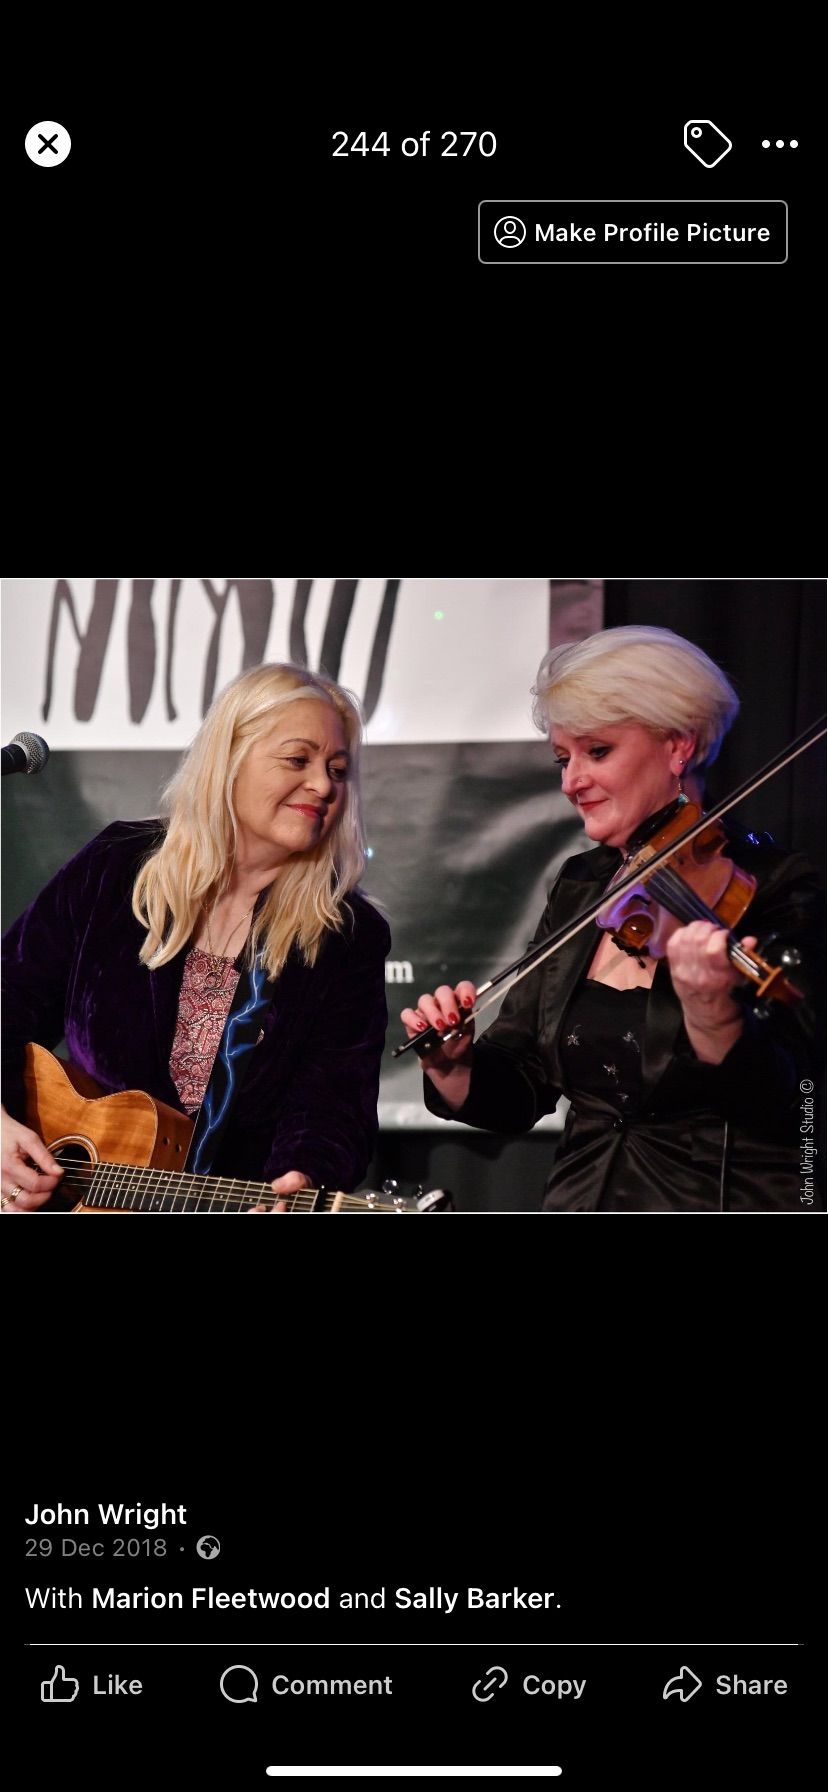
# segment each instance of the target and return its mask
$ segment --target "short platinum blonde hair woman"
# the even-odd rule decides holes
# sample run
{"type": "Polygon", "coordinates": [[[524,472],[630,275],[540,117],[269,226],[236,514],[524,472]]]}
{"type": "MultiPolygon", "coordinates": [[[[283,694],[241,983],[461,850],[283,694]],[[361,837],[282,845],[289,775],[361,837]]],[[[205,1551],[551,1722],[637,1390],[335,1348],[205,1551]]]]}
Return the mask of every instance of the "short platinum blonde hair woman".
{"type": "Polygon", "coordinates": [[[329,834],[307,851],[295,854],[281,869],[253,920],[244,959],[251,964],[259,950],[269,977],[278,976],[294,943],[310,966],[315,964],[326,929],[342,930],[347,909],[346,896],[356,886],[366,864],[358,770],[363,718],[356,698],[332,680],[291,664],[266,664],[233,679],[213,702],[182,764],[163,793],[161,809],[170,818],[164,842],[141,867],[133,888],[132,909],[148,932],[139,959],[152,970],[172,960],[194,934],[202,908],[226,891],[236,851],[236,824],[232,795],[238,773],[253,744],[271,731],[292,701],[319,700],[334,709],[343,723],[350,759],[343,806],[329,834]]]}
{"type": "Polygon", "coordinates": [[[533,692],[533,719],[543,733],[556,725],[575,733],[588,733],[599,727],[634,721],[662,739],[672,733],[696,735],[696,747],[686,770],[703,770],[715,761],[723,739],[739,711],[739,700],[724,673],[698,646],[662,627],[630,625],[602,631],[579,642],[550,650],[541,662],[533,692]]]}

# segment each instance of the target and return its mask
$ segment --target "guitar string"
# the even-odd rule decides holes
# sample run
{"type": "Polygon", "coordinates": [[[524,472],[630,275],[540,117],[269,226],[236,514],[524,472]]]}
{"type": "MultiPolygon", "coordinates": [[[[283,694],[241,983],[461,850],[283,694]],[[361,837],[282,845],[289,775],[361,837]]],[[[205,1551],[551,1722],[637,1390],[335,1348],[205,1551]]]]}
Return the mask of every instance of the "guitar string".
{"type": "Polygon", "coordinates": [[[397,1212],[406,1210],[387,1203],[371,1202],[364,1198],[346,1197],[335,1204],[335,1197],[331,1194],[323,1207],[317,1208],[314,1201],[295,1201],[288,1195],[280,1196],[269,1191],[267,1196],[235,1196],[207,1197],[194,1194],[154,1196],[147,1202],[146,1191],[137,1199],[139,1191],[133,1191],[130,1196],[113,1200],[91,1197],[77,1190],[82,1205],[99,1208],[104,1211],[157,1212],[242,1212],[262,1208],[266,1210],[276,1209],[279,1200],[288,1203],[285,1211],[303,1213],[330,1211],[366,1211],[397,1212]]]}
{"type": "Polygon", "coordinates": [[[244,1203],[232,1198],[202,1205],[193,1197],[185,1197],[181,1205],[165,1207],[162,1200],[148,1205],[137,1205],[121,1202],[104,1203],[81,1200],[80,1205],[91,1211],[155,1214],[176,1212],[224,1213],[285,1211],[303,1214],[340,1212],[393,1213],[417,1212],[416,1206],[392,1206],[388,1204],[348,1198],[334,1206],[332,1200],[322,1208],[315,1208],[311,1205],[296,1206],[281,1210],[277,1209],[277,1201],[286,1197],[274,1197],[272,1202],[244,1203]]]}
{"type": "MultiPolygon", "coordinates": [[[[306,1188],[280,1195],[266,1184],[247,1183],[243,1189],[234,1188],[235,1179],[205,1178],[190,1178],[190,1173],[167,1172],[148,1166],[133,1166],[104,1162],[97,1165],[82,1165],[71,1160],[72,1167],[63,1179],[60,1187],[89,1188],[98,1176],[103,1178],[96,1192],[112,1193],[112,1182],[117,1178],[122,1185],[131,1185],[123,1191],[133,1196],[159,1193],[163,1182],[162,1198],[189,1199],[200,1201],[232,1198],[245,1201],[256,1201],[262,1198],[314,1201],[320,1189],[306,1188]],[[167,1187],[168,1179],[178,1182],[178,1188],[167,1187]]],[[[365,1197],[346,1196],[343,1198],[364,1200],[365,1197]]],[[[328,1188],[327,1192],[334,1198],[337,1192],[328,1188]]]]}
{"type": "MultiPolygon", "coordinates": [[[[86,1161],[78,1159],[65,1159],[65,1168],[73,1175],[88,1180],[98,1175],[115,1174],[125,1178],[134,1177],[144,1177],[178,1183],[188,1187],[217,1191],[223,1187],[232,1192],[240,1184],[245,1190],[250,1189],[271,1192],[270,1185],[249,1179],[208,1176],[197,1176],[194,1172],[167,1170],[159,1166],[145,1165],[133,1165],[115,1160],[86,1161]]],[[[319,1192],[318,1188],[304,1188],[293,1192],[300,1194],[315,1194],[319,1192]]]]}
{"type": "Polygon", "coordinates": [[[154,1196],[150,1202],[118,1199],[114,1201],[81,1199],[81,1204],[105,1211],[119,1211],[153,1213],[178,1211],[203,1212],[252,1211],[256,1208],[274,1209],[280,1200],[288,1202],[287,1211],[303,1213],[341,1211],[383,1212],[388,1213],[417,1211],[416,1207],[399,1207],[386,1203],[369,1201],[363,1197],[345,1197],[334,1206],[335,1197],[331,1195],[323,1208],[316,1208],[314,1202],[296,1202],[288,1195],[279,1196],[270,1192],[265,1200],[261,1196],[241,1197],[237,1196],[207,1197],[194,1195],[154,1196]],[[165,1206],[165,1202],[173,1202],[173,1206],[165,1206]]]}
{"type": "Polygon", "coordinates": [[[163,1193],[162,1198],[190,1198],[201,1201],[208,1199],[229,1198],[252,1201],[265,1197],[292,1199],[299,1197],[316,1198],[319,1189],[302,1189],[280,1198],[269,1185],[247,1182],[241,1190],[234,1186],[236,1179],[224,1178],[195,1178],[192,1173],[167,1171],[149,1166],[133,1166],[107,1162],[84,1164],[69,1159],[70,1165],[60,1187],[87,1188],[98,1176],[102,1179],[96,1192],[112,1192],[112,1184],[117,1178],[122,1184],[133,1184],[126,1192],[132,1194],[163,1193]]]}
{"type": "MultiPolygon", "coordinates": [[[[293,1204],[293,1210],[311,1211],[320,1190],[308,1188],[280,1195],[266,1185],[253,1185],[253,1192],[232,1189],[232,1179],[209,1178],[210,1187],[206,1189],[192,1187],[166,1188],[160,1194],[157,1178],[176,1177],[176,1173],[145,1167],[106,1163],[85,1165],[73,1163],[72,1171],[64,1176],[59,1186],[61,1191],[68,1187],[76,1191],[90,1191],[96,1176],[101,1175],[104,1181],[95,1189],[96,1196],[116,1193],[143,1200],[149,1193],[152,1199],[186,1201],[210,1206],[231,1200],[242,1205],[257,1205],[264,1199],[274,1203],[283,1199],[293,1204]],[[114,1172],[120,1181],[134,1186],[114,1190],[112,1185],[116,1179],[114,1172]],[[222,1181],[228,1185],[227,1193],[220,1189],[222,1181]]],[[[369,1202],[366,1196],[345,1195],[341,1196],[340,1207],[396,1212],[401,1210],[389,1203],[369,1202]]],[[[326,1190],[328,1196],[333,1202],[338,1191],[326,1190]]],[[[179,1173],[176,1179],[181,1183],[186,1173],[179,1173]]],[[[98,1205],[107,1206],[104,1199],[98,1205]]]]}

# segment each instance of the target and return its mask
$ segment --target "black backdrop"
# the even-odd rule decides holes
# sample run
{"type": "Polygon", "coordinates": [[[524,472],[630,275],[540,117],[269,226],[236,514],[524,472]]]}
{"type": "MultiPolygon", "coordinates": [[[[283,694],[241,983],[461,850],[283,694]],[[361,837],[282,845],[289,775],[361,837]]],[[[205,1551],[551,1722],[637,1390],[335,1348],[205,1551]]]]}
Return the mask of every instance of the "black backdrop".
{"type": "MultiPolygon", "coordinates": [[[[712,803],[740,784],[825,710],[826,610],[824,584],[814,581],[606,581],[604,625],[655,624],[690,637],[725,670],[742,702],[741,712],[708,779],[707,798],[712,803]]],[[[771,832],[780,844],[808,851],[821,863],[825,842],[825,753],[823,742],[773,779],[733,813],[741,826],[771,832]]]]}

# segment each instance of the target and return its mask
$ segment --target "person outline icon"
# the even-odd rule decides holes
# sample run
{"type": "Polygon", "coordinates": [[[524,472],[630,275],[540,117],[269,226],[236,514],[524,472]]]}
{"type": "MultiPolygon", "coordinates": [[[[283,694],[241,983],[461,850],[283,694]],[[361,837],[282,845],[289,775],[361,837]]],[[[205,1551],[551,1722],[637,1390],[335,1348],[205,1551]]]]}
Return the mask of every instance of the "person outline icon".
{"type": "Polygon", "coordinates": [[[504,215],[495,224],[494,231],[495,240],[498,246],[505,248],[515,248],[522,244],[526,236],[526,228],[522,220],[513,215],[504,215]]]}

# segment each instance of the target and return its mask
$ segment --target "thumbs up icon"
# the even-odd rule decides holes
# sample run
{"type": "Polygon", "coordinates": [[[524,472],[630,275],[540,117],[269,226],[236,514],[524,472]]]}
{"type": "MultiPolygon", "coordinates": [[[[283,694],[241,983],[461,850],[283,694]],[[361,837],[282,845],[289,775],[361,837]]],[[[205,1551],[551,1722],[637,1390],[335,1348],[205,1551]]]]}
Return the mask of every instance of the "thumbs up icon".
{"type": "Polygon", "coordinates": [[[41,1682],[41,1700],[49,1702],[70,1702],[77,1697],[79,1686],[77,1679],[65,1676],[63,1667],[59,1664],[55,1669],[51,1680],[41,1682]]]}

